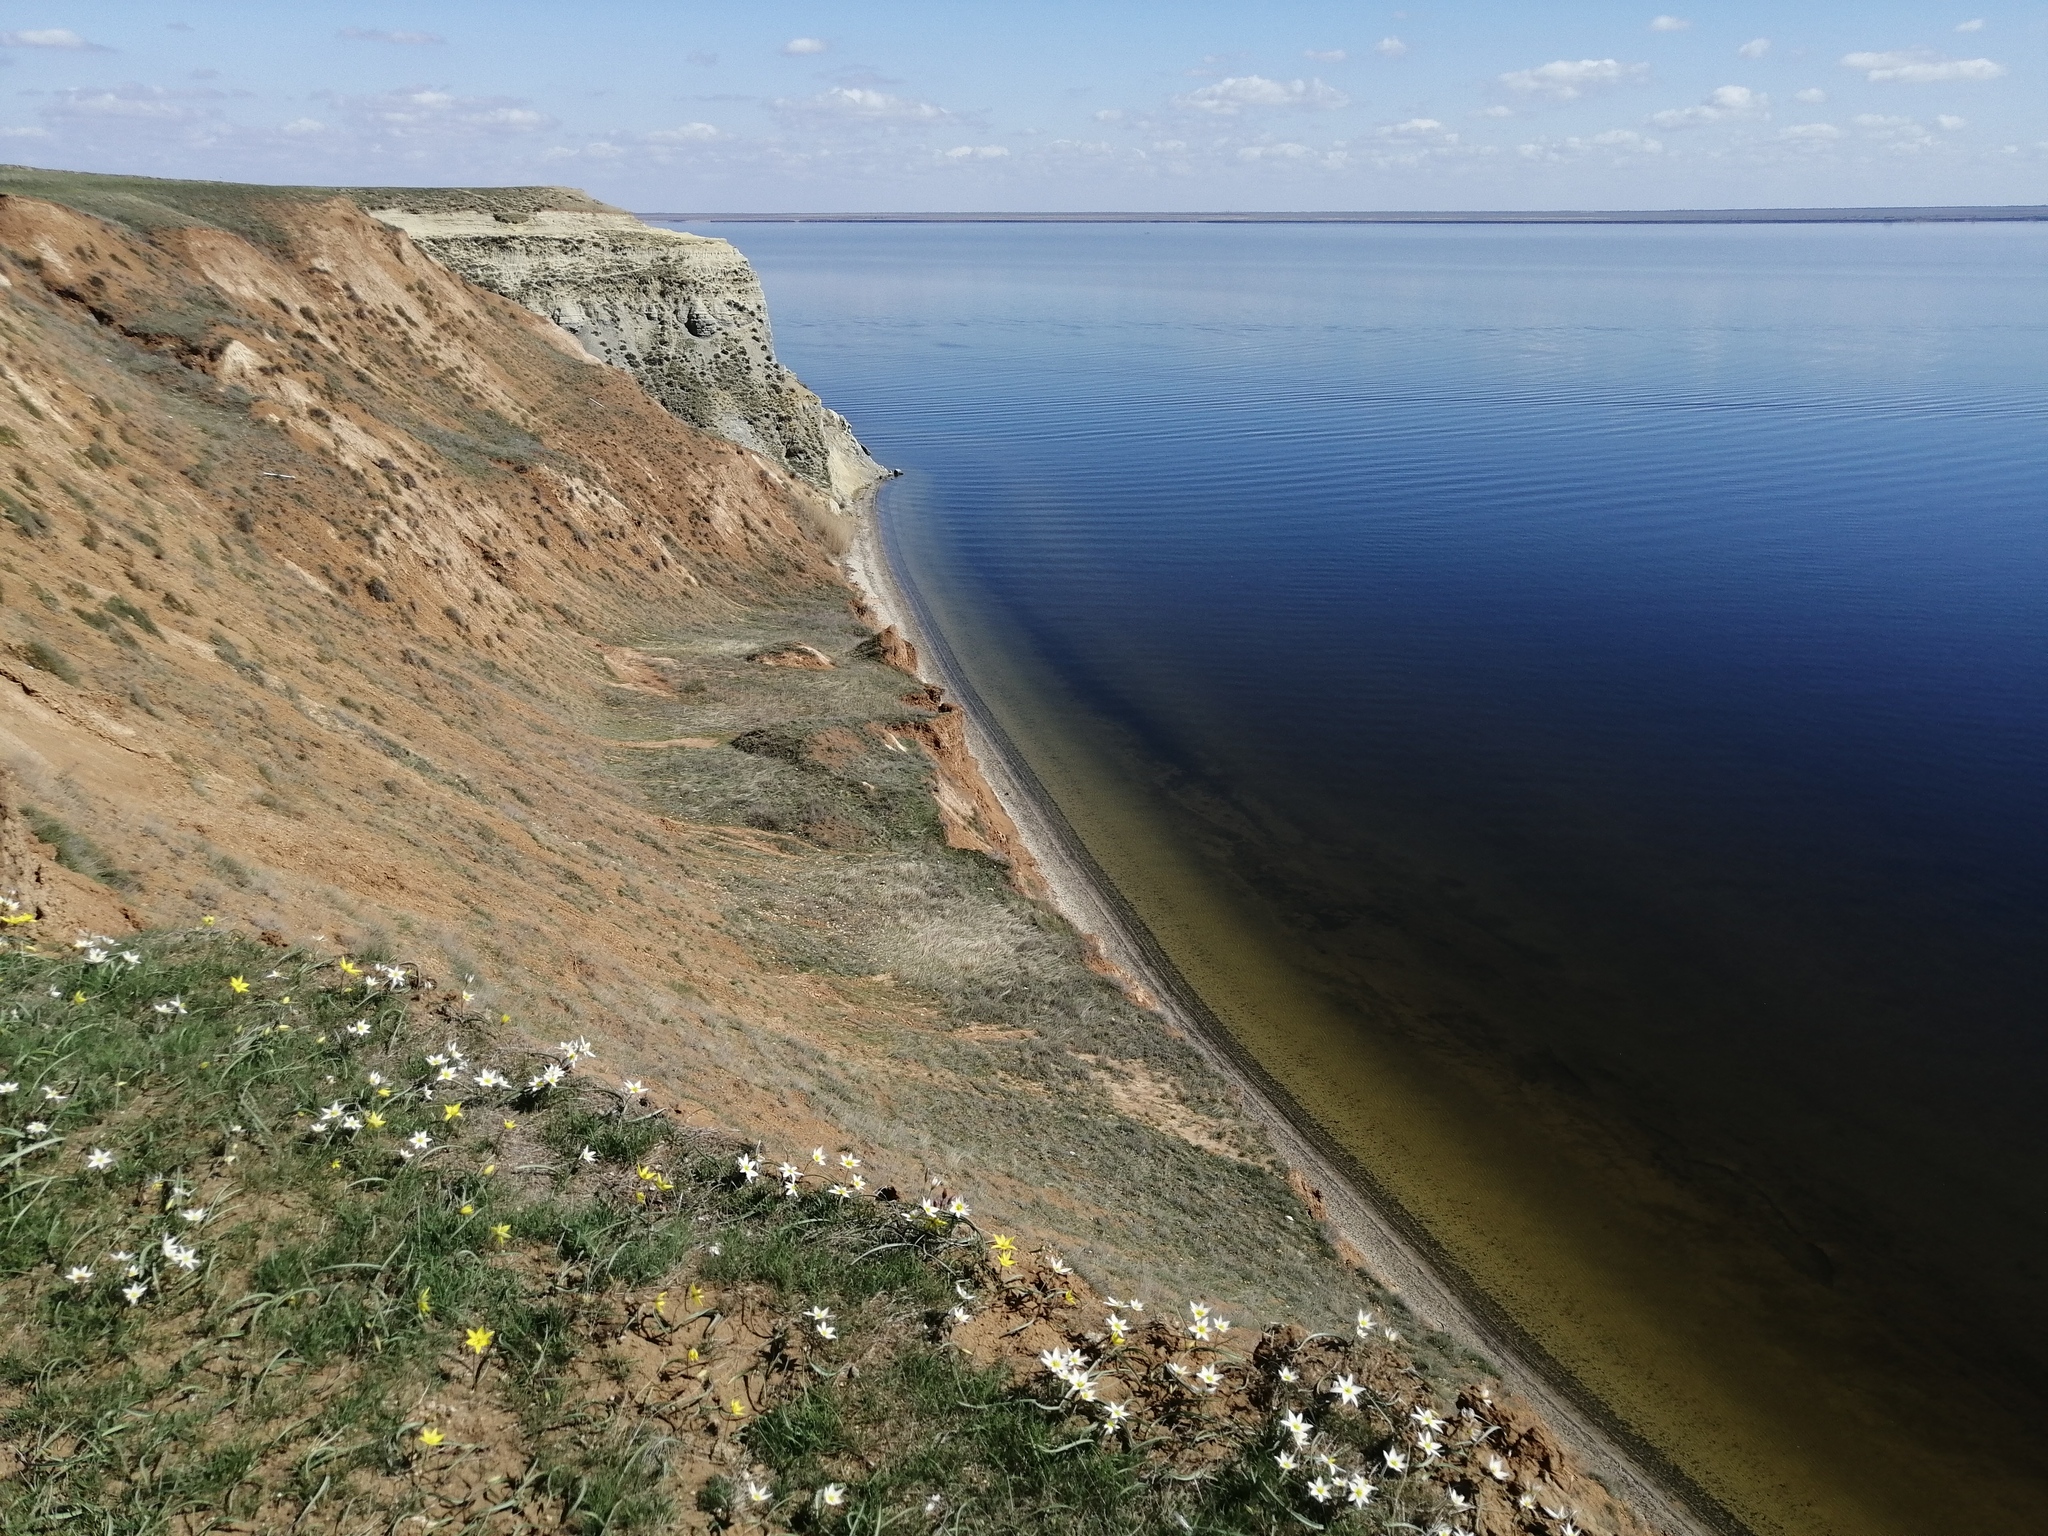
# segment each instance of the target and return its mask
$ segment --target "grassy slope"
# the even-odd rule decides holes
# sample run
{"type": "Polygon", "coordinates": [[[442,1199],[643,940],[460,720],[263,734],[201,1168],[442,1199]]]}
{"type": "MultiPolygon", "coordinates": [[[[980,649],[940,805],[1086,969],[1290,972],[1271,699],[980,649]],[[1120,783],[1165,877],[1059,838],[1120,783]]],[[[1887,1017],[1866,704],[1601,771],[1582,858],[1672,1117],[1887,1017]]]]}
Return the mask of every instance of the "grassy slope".
{"type": "Polygon", "coordinates": [[[567,1051],[538,1052],[415,973],[393,988],[374,970],[201,929],[95,950],[0,956],[0,1146],[0,1302],[11,1321],[0,1356],[0,1525],[10,1531],[380,1530],[413,1513],[461,1530],[753,1528],[856,1530],[1269,1532],[1331,1524],[1333,1513],[1273,1460],[1287,1406],[1322,1418],[1318,1449],[1376,1473],[1382,1490],[1347,1529],[1426,1529],[1487,1480],[1476,1456],[1502,1447],[1502,1428],[1424,1381],[1396,1346],[1307,1340],[1295,1329],[1201,1342],[1164,1320],[1108,1342],[1085,1287],[1043,1259],[1014,1261],[964,1219],[929,1217],[892,1191],[828,1192],[854,1172],[806,1159],[793,1197],[770,1166],[748,1179],[732,1148],[680,1127],[586,1061],[556,1086],[532,1086],[567,1051]],[[1452,1416],[1451,1449],[1428,1473],[1388,1474],[1384,1451],[1414,1448],[1423,1404],[1452,1416]],[[1104,1369],[1084,1398],[1045,1378],[1029,1350],[1082,1346],[1104,1369]],[[1341,1371],[1367,1382],[1366,1412],[1336,1407],[1318,1385],[1341,1371]],[[1214,1393],[1171,1365],[1219,1370],[1214,1393]],[[1109,1399],[1133,1410],[1126,1429],[1107,1427],[1109,1399]],[[831,1339],[805,1314],[829,1309],[831,1339]]]}

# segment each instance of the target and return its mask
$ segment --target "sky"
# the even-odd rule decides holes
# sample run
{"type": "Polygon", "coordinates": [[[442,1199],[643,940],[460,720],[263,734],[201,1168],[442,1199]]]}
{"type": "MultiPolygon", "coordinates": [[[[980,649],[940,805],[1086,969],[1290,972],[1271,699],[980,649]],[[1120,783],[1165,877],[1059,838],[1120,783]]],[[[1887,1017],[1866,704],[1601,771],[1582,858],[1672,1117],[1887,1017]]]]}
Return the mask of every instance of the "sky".
{"type": "Polygon", "coordinates": [[[192,3],[178,5],[12,0],[0,10],[0,161],[165,176],[318,184],[571,184],[641,212],[1651,208],[2048,203],[2048,2],[1992,8],[1883,0],[1693,6],[1668,12],[1630,3],[1450,3],[1401,9],[1313,0],[1140,4],[1127,0],[879,0],[848,5],[653,0],[192,3]]]}

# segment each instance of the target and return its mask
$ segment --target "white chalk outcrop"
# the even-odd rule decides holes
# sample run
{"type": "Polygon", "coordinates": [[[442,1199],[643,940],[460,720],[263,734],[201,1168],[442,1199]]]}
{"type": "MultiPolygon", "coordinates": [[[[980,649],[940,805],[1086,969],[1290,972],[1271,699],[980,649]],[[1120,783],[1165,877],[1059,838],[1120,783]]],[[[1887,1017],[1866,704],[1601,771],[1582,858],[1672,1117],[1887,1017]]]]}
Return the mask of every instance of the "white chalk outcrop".
{"type": "Polygon", "coordinates": [[[432,194],[437,206],[369,206],[371,215],[406,232],[420,248],[456,273],[557,322],[597,360],[628,370],[664,406],[691,424],[759,452],[832,497],[842,507],[888,473],[864,449],[846,422],[776,360],[761,283],[743,255],[725,240],[657,228],[561,188],[572,208],[524,208],[484,193],[478,208],[449,208],[450,192],[432,194]]]}

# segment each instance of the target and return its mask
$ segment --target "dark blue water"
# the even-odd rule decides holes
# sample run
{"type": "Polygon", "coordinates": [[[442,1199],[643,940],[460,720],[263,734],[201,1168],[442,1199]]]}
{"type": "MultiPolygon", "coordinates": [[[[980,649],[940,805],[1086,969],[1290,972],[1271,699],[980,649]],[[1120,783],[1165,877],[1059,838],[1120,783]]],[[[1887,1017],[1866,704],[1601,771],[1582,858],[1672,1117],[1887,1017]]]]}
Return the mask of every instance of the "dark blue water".
{"type": "Polygon", "coordinates": [[[2039,227],[1538,229],[767,227],[727,229],[763,273],[783,357],[905,475],[884,506],[896,550],[1072,818],[1200,985],[1256,974],[1290,979],[1218,1009],[1564,1359],[1760,1526],[1929,1530],[1916,1490],[1867,1467],[1889,1445],[1935,1469],[1948,1517],[2022,1509],[2027,1473],[1978,1464],[1953,1415],[2048,1407],[2048,1137],[2048,347],[2048,230],[2039,227]],[[1483,1187],[1542,1213],[1540,1241],[1485,1226],[1483,1187]],[[1428,1085],[1415,1120],[1470,1128],[1450,1152],[1393,1108],[1393,1080],[1428,1085]],[[1851,1513],[1864,1479],[1887,1477],[1882,1516],[1851,1513]]]}

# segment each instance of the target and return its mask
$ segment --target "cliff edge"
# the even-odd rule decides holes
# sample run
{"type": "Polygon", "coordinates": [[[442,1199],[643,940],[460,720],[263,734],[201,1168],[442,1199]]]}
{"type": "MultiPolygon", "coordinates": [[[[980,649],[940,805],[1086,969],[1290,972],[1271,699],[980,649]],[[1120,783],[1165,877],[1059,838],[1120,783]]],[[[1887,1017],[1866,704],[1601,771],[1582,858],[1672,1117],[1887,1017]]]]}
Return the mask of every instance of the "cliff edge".
{"type": "Polygon", "coordinates": [[[764,293],[746,258],[726,241],[645,225],[628,213],[598,205],[524,208],[490,205],[480,194],[473,207],[450,207],[450,193],[385,202],[366,188],[352,194],[376,219],[406,232],[418,247],[459,275],[556,322],[599,361],[626,369],[661,405],[697,427],[761,453],[843,506],[886,474],[847,424],[775,358],[764,293]]]}

